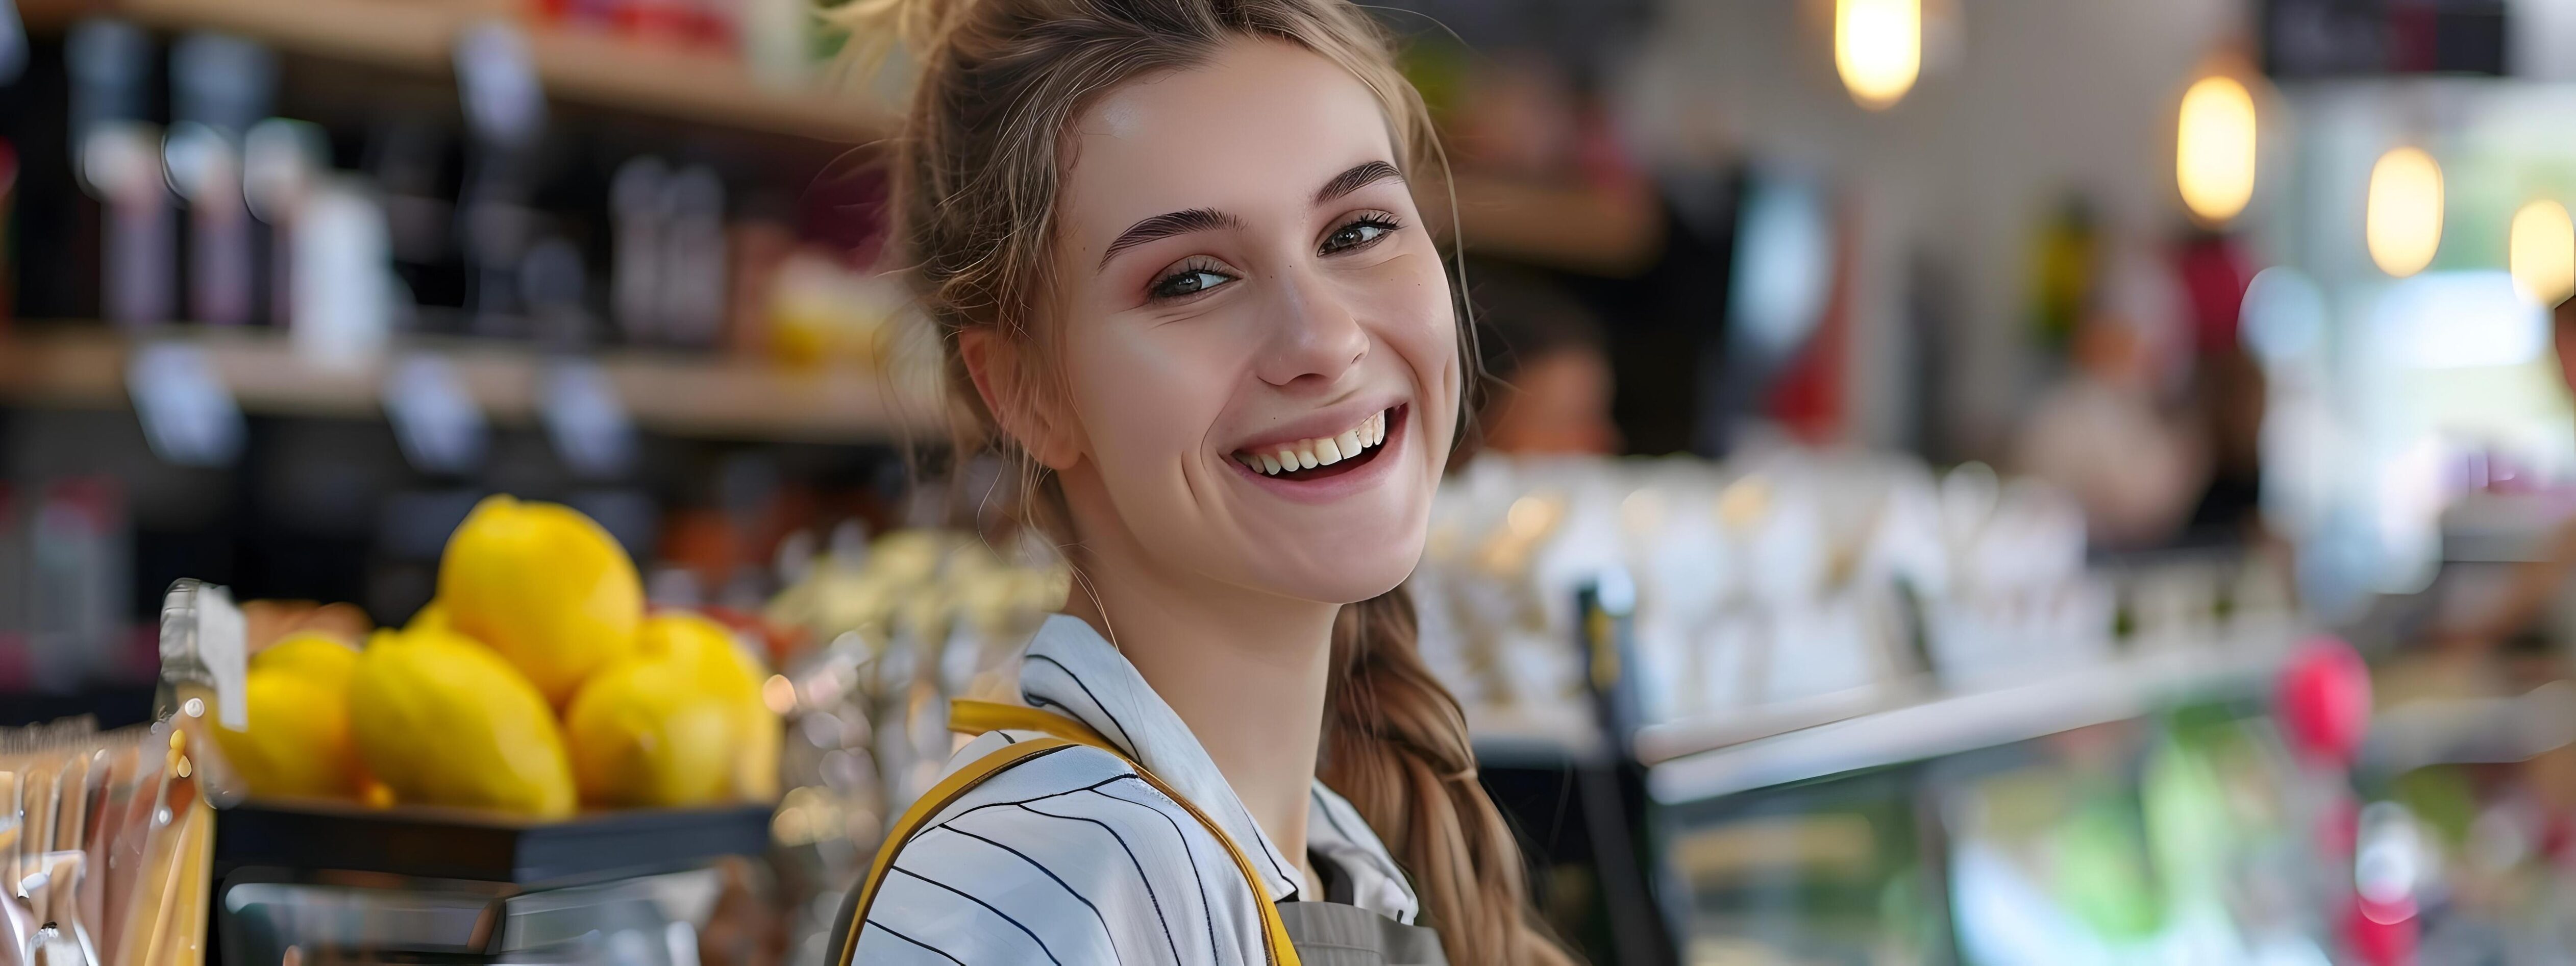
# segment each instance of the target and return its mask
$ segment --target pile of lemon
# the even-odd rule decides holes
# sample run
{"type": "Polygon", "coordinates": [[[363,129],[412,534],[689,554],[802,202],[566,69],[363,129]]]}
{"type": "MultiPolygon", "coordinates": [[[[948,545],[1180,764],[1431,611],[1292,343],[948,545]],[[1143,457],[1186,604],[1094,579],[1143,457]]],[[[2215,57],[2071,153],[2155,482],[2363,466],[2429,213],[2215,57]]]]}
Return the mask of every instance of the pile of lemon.
{"type": "Polygon", "coordinates": [[[255,797],[309,797],[491,809],[539,818],[564,818],[580,807],[686,807],[775,798],[781,722],[761,697],[766,671],[721,625],[685,611],[646,614],[636,566],[597,522],[567,507],[494,496],[479,503],[449,539],[440,564],[436,598],[403,629],[375,631],[362,649],[320,633],[294,634],[255,655],[247,672],[248,730],[215,732],[226,759],[255,797]]]}

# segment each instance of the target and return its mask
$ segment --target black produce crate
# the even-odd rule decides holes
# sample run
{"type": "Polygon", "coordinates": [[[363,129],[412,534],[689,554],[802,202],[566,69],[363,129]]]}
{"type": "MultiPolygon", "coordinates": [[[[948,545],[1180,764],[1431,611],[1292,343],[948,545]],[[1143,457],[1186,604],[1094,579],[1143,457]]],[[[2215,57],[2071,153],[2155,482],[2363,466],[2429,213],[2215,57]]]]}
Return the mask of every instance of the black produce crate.
{"type": "Polygon", "coordinates": [[[217,876],[246,867],[386,873],[425,878],[499,882],[525,886],[554,885],[682,869],[723,855],[759,855],[767,850],[772,809],[756,804],[709,809],[642,809],[585,813],[568,820],[545,822],[467,810],[409,807],[379,810],[317,802],[252,802],[218,811],[213,860],[217,876]]]}

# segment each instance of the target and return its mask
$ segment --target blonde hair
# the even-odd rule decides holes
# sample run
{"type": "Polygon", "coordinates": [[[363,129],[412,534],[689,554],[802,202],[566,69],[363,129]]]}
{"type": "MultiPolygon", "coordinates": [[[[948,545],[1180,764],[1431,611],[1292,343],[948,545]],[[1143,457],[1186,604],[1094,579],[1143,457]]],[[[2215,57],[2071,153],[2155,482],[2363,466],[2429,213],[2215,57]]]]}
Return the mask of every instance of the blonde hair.
{"type": "MultiPolygon", "coordinates": [[[[1397,137],[1400,169],[1437,153],[1420,95],[1395,69],[1390,41],[1378,25],[1346,0],[852,0],[832,14],[860,42],[903,42],[920,73],[892,148],[894,248],[944,340],[950,393],[976,420],[960,454],[989,449],[1014,457],[1031,483],[1034,517],[1062,537],[1063,494],[1001,430],[966,373],[957,335],[968,328],[992,331],[1018,344],[1045,344],[1036,322],[1047,293],[1063,165],[1062,133],[1092,99],[1134,78],[1202,64],[1230,42],[1247,37],[1292,43],[1342,67],[1377,96],[1397,137]]],[[[1406,869],[1453,963],[1562,965],[1572,959],[1537,927],[1527,896],[1523,859],[1513,835],[1479,783],[1462,712],[1417,656],[1415,613],[1403,588],[1343,608],[1335,623],[1320,778],[1354,805],[1406,869]]]]}

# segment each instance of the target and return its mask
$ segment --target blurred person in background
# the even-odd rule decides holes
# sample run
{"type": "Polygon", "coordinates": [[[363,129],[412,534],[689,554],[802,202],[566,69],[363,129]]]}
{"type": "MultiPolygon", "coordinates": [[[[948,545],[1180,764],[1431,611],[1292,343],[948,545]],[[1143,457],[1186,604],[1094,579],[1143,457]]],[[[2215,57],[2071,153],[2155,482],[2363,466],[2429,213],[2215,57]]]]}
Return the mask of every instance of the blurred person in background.
{"type": "Polygon", "coordinates": [[[2198,436],[2203,444],[2208,471],[2179,539],[2197,545],[2236,545],[2274,542],[2261,513],[2262,473],[2260,439],[2266,411],[2267,383],[2261,367],[2244,348],[2232,344],[2200,355],[2192,373],[2194,413],[2201,421],[2198,436]]]}
{"type": "Polygon", "coordinates": [[[2266,525],[2262,512],[2263,471],[2260,442],[2267,409],[2268,384],[2262,367],[2245,347],[2240,331],[2244,297],[2257,266],[2239,237],[2195,232],[2175,246],[2170,264],[2181,295],[2191,351],[2189,389],[2209,467],[2204,483],[2179,541],[2202,546],[2262,545],[2287,552],[2266,525]]]}
{"type": "MultiPolygon", "coordinates": [[[[1710,324],[1728,302],[1740,176],[1732,166],[1649,170],[1628,153],[1601,92],[1573,69],[1536,52],[1504,50],[1487,57],[1466,58],[1435,109],[1454,170],[1456,231],[1478,264],[1521,269],[1590,311],[1601,357],[1614,375],[1609,407],[1619,447],[1635,453],[1722,456],[1737,397],[1717,390],[1728,364],[1726,327],[1710,324]]],[[[1425,191],[1427,220],[1439,232],[1451,227],[1450,191],[1425,191]]],[[[1470,272],[1469,285],[1482,287],[1484,274],[1470,272]]]]}
{"type": "Polygon", "coordinates": [[[2170,367],[2164,364],[2165,329],[2158,326],[2171,306],[2163,280],[2146,261],[2119,263],[2071,334],[2066,377],[2037,398],[2014,444],[2010,461],[2016,470],[2063,488],[2085,509],[2091,546],[2111,550],[2143,549],[2165,544],[2181,531],[2205,485],[2211,461],[2196,427],[2166,410],[2161,401],[2170,367]]]}
{"type": "Polygon", "coordinates": [[[1478,348],[1485,372],[1485,386],[1477,418],[1480,449],[1513,454],[1606,455],[1619,450],[1620,434],[1611,414],[1615,380],[1597,319],[1586,307],[1540,275],[1499,266],[1470,266],[1468,277],[1481,333],[1478,348]]]}

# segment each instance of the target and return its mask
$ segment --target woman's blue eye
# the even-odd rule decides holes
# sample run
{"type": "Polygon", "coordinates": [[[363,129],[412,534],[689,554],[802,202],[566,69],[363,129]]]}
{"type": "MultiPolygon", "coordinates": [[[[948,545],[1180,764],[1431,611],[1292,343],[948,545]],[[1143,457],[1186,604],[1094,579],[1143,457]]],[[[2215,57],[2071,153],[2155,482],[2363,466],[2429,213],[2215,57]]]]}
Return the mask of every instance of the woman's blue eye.
{"type": "Polygon", "coordinates": [[[1322,252],[1328,254],[1362,247],[1374,242],[1395,229],[1396,225],[1372,219],[1353,222],[1338,229],[1326,238],[1322,252]]]}
{"type": "Polygon", "coordinates": [[[1158,299],[1178,298],[1193,295],[1216,288],[1233,280],[1229,275],[1206,269],[1191,269],[1174,273],[1160,280],[1153,286],[1151,294],[1158,299]]]}

